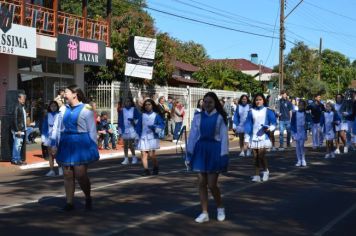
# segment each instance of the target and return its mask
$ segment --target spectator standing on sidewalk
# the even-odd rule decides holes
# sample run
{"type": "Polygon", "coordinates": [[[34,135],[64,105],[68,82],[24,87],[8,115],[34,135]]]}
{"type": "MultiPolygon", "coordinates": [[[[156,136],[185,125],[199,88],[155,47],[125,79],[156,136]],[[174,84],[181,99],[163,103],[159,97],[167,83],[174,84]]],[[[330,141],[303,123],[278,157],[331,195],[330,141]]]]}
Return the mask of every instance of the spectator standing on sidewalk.
{"type": "Polygon", "coordinates": [[[130,149],[132,156],[132,164],[137,164],[138,160],[135,154],[135,139],[137,136],[137,134],[135,130],[135,127],[140,117],[140,113],[136,107],[132,99],[133,98],[126,98],[124,104],[124,108],[120,110],[119,114],[118,115],[118,131],[119,137],[120,135],[123,140],[124,144],[124,152],[125,156],[124,160],[121,164],[125,165],[129,164],[129,157],[128,153],[129,149],[130,149]]]}
{"type": "Polygon", "coordinates": [[[245,130],[244,128],[248,112],[250,109],[250,102],[249,97],[245,94],[240,97],[240,98],[234,114],[233,123],[233,128],[239,138],[240,148],[241,152],[239,156],[242,157],[246,157],[244,156],[250,157],[251,155],[251,151],[248,147],[248,143],[245,143],[245,138],[244,140],[245,134],[245,130]]]}
{"type": "Polygon", "coordinates": [[[228,123],[226,114],[217,96],[214,92],[208,92],[204,97],[203,107],[204,109],[201,113],[196,113],[193,119],[188,141],[186,162],[191,169],[198,174],[200,200],[202,212],[195,220],[197,223],[201,223],[209,221],[208,206],[208,188],[209,188],[217,206],[217,217],[218,221],[225,221],[225,209],[222,202],[220,188],[217,186],[219,174],[227,171],[229,159],[228,123]]]}
{"type": "Polygon", "coordinates": [[[181,129],[183,123],[185,112],[184,106],[181,104],[179,100],[176,100],[172,108],[171,115],[175,123],[175,127],[174,131],[173,140],[174,143],[178,141],[179,133],[181,129]]]}
{"type": "Polygon", "coordinates": [[[167,127],[168,136],[169,138],[173,137],[175,124],[174,123],[173,119],[172,118],[171,112],[173,107],[174,100],[173,97],[169,96],[168,95],[167,104],[168,108],[170,112],[169,115],[168,122],[168,126],[167,124],[168,128],[167,127]]]}
{"type": "Polygon", "coordinates": [[[281,98],[279,101],[278,108],[279,108],[278,112],[279,122],[279,128],[280,134],[279,138],[280,144],[279,150],[282,151],[284,150],[284,132],[286,129],[287,135],[287,147],[290,147],[291,137],[291,127],[290,125],[291,117],[293,109],[293,104],[289,101],[287,93],[284,89],[280,92],[281,98]]]}
{"type": "Polygon", "coordinates": [[[250,147],[253,151],[255,170],[255,174],[252,178],[252,181],[257,182],[261,182],[260,171],[262,167],[263,172],[262,181],[268,181],[270,172],[269,173],[268,164],[266,156],[266,149],[271,148],[271,142],[269,137],[270,131],[274,130],[276,126],[276,118],[274,112],[266,106],[267,102],[263,94],[259,94],[255,95],[252,104],[252,108],[248,113],[245,125],[245,142],[248,142],[250,147]]]}
{"type": "Polygon", "coordinates": [[[26,129],[26,112],[24,107],[26,100],[26,95],[23,93],[19,93],[18,96],[18,103],[15,107],[14,114],[14,118],[11,131],[12,131],[13,139],[13,144],[12,157],[11,164],[16,165],[23,165],[27,163],[21,160],[21,151],[23,147],[25,141],[26,129]]]}
{"type": "Polygon", "coordinates": [[[228,97],[225,103],[224,104],[223,108],[226,114],[227,114],[228,124],[228,128],[229,130],[233,128],[233,118],[234,110],[232,105],[231,98],[228,97]]]}
{"type": "Polygon", "coordinates": [[[320,122],[323,111],[325,111],[325,107],[324,106],[321,102],[321,97],[318,93],[314,98],[314,100],[311,104],[307,106],[307,111],[308,109],[311,113],[312,121],[312,143],[313,149],[315,149],[322,146],[323,142],[323,133],[322,129],[320,125],[320,122]]]}
{"type": "Polygon", "coordinates": [[[158,100],[158,104],[159,114],[164,121],[165,123],[165,136],[168,135],[168,121],[170,118],[170,111],[168,105],[166,105],[166,101],[164,96],[160,96],[158,100]]]}
{"type": "Polygon", "coordinates": [[[164,121],[158,113],[159,111],[157,106],[152,99],[147,99],[143,102],[142,113],[139,119],[136,126],[136,132],[138,136],[137,146],[137,150],[141,150],[141,156],[142,162],[144,169],[143,175],[146,176],[150,175],[151,173],[148,168],[148,160],[149,156],[152,160],[153,164],[152,175],[158,175],[159,171],[158,161],[156,155],[156,150],[160,148],[160,144],[159,135],[164,129],[164,121]]]}
{"type": "Polygon", "coordinates": [[[71,85],[65,89],[65,98],[68,103],[61,113],[60,138],[56,160],[59,165],[63,166],[64,172],[64,183],[66,195],[66,205],[61,209],[64,211],[70,211],[74,209],[73,201],[75,189],[75,180],[76,178],[85,196],[85,210],[92,210],[91,185],[87,172],[89,164],[100,159],[97,146],[97,132],[92,109],[89,105],[83,103],[84,99],[85,99],[83,91],[76,85],[71,85]]]}
{"type": "MultiPolygon", "coordinates": [[[[56,140],[52,139],[53,129],[55,122],[58,118],[59,114],[59,107],[57,102],[55,101],[51,101],[48,106],[47,112],[44,118],[44,120],[42,124],[42,132],[41,136],[42,144],[47,148],[49,156],[49,161],[50,171],[45,175],[48,176],[55,176],[56,174],[54,170],[54,162],[56,150],[56,140]]],[[[63,175],[63,170],[59,165],[58,170],[58,175],[61,176],[63,175]]]]}

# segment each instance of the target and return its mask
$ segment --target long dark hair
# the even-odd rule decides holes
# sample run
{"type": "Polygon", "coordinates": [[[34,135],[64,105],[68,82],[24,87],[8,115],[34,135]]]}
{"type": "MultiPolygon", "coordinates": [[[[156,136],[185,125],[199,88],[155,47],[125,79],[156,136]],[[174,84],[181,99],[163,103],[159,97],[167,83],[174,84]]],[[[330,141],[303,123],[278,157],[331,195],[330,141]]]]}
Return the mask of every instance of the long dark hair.
{"type": "Polygon", "coordinates": [[[143,113],[148,111],[145,110],[145,105],[148,101],[149,102],[152,104],[152,109],[155,113],[159,114],[159,109],[157,105],[154,101],[155,100],[150,99],[146,99],[143,103],[142,107],[142,111],[143,113]]]}
{"type": "Polygon", "coordinates": [[[130,95],[130,97],[125,98],[122,103],[123,106],[126,107],[126,100],[129,100],[131,104],[130,108],[131,107],[135,107],[135,104],[133,99],[130,95]]]}
{"type": "Polygon", "coordinates": [[[195,108],[198,108],[202,109],[202,105],[200,105],[200,102],[204,100],[203,99],[199,99],[197,103],[197,107],[195,108]]]}
{"type": "Polygon", "coordinates": [[[266,106],[268,105],[267,101],[265,97],[262,93],[257,93],[254,97],[253,99],[252,106],[254,108],[258,107],[256,105],[256,98],[258,97],[262,97],[263,101],[263,105],[266,106]]]}
{"type": "Polygon", "coordinates": [[[204,98],[209,97],[213,99],[215,103],[215,108],[217,111],[222,117],[225,124],[226,126],[228,122],[227,119],[227,115],[222,106],[219,99],[218,99],[217,95],[213,92],[209,92],[205,94],[203,99],[206,99],[204,98]]]}
{"type": "Polygon", "coordinates": [[[240,106],[242,104],[242,100],[245,96],[247,99],[247,104],[250,104],[251,101],[250,100],[248,96],[249,95],[244,94],[240,96],[238,103],[240,106]]]}
{"type": "Polygon", "coordinates": [[[59,110],[59,106],[57,102],[53,100],[51,101],[50,101],[47,108],[47,112],[52,112],[51,108],[50,108],[52,104],[55,104],[57,108],[55,112],[58,112],[59,110]]]}
{"type": "Polygon", "coordinates": [[[85,102],[86,98],[85,100],[85,96],[84,93],[80,87],[74,84],[75,85],[71,85],[66,88],[67,89],[71,91],[72,93],[76,93],[77,94],[77,98],[79,102],[85,102]]]}

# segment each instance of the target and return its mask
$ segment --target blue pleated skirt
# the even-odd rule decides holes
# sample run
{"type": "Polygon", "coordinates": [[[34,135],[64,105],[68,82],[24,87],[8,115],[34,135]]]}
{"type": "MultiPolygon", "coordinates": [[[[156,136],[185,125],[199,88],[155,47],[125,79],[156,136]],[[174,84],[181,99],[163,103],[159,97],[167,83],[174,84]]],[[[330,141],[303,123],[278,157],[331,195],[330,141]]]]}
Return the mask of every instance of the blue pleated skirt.
{"type": "Polygon", "coordinates": [[[227,171],[228,163],[228,156],[221,156],[221,143],[215,140],[208,140],[202,139],[197,142],[195,146],[193,155],[191,161],[191,167],[192,171],[200,172],[205,173],[218,173],[227,171]]]}
{"type": "Polygon", "coordinates": [[[64,166],[72,166],[85,165],[95,161],[99,160],[99,154],[97,144],[90,138],[89,133],[61,133],[61,137],[56,158],[57,164],[64,166]]]}

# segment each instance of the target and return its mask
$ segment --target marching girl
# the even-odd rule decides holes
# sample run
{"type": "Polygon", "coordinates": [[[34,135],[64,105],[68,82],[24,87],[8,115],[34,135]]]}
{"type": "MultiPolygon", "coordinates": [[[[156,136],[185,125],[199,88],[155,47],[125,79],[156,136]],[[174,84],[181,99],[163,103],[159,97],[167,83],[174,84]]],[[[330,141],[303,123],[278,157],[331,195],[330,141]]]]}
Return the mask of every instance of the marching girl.
{"type": "Polygon", "coordinates": [[[340,125],[339,123],[335,128],[336,132],[336,147],[335,154],[340,154],[340,148],[339,150],[340,144],[340,138],[344,146],[344,153],[348,153],[348,148],[346,142],[346,133],[349,129],[348,124],[348,120],[347,122],[346,118],[348,114],[343,108],[344,97],[342,94],[338,94],[337,93],[336,98],[335,110],[341,119],[340,125]]]}
{"type": "Polygon", "coordinates": [[[239,156],[242,157],[248,156],[247,157],[251,156],[251,151],[248,147],[248,143],[245,143],[244,140],[245,133],[244,126],[247,116],[248,112],[250,109],[250,101],[247,95],[242,95],[239,100],[234,114],[233,123],[233,128],[236,132],[239,138],[240,148],[241,152],[239,156]]]}
{"type": "Polygon", "coordinates": [[[66,195],[66,204],[62,210],[65,211],[70,211],[74,209],[73,201],[75,188],[75,179],[76,179],[85,195],[85,210],[92,210],[91,187],[89,178],[87,174],[88,164],[98,160],[99,156],[97,144],[97,136],[96,123],[92,109],[89,105],[83,103],[84,98],[84,94],[80,88],[74,84],[65,89],[65,97],[67,101],[67,105],[61,112],[60,138],[56,160],[59,165],[63,166],[64,172],[64,183],[66,195]]]}
{"type": "Polygon", "coordinates": [[[335,127],[336,125],[340,124],[340,116],[339,118],[337,111],[336,113],[333,107],[333,106],[329,101],[325,106],[325,113],[324,111],[321,117],[320,124],[323,129],[323,133],[326,140],[326,149],[327,153],[325,156],[326,160],[328,158],[335,158],[334,148],[334,144],[333,142],[335,138],[335,132],[336,134],[335,127]]]}
{"type": "Polygon", "coordinates": [[[124,144],[124,150],[125,158],[123,162],[121,164],[125,165],[129,164],[128,150],[130,149],[132,156],[132,164],[137,164],[138,160],[135,154],[135,139],[137,136],[135,129],[135,125],[140,117],[140,113],[136,107],[132,99],[133,98],[126,98],[124,104],[124,108],[119,111],[118,120],[118,134],[122,137],[124,144]]]}
{"type": "Polygon", "coordinates": [[[248,113],[245,125],[245,142],[248,142],[250,147],[253,151],[255,170],[255,174],[252,178],[252,181],[257,182],[261,182],[260,171],[261,167],[263,171],[262,181],[267,181],[269,178],[269,172],[267,159],[265,155],[267,149],[271,148],[271,143],[270,139],[268,135],[271,131],[275,130],[276,124],[276,117],[274,112],[270,109],[266,107],[267,101],[263,94],[259,93],[253,98],[252,109],[248,113]]]}
{"type": "MultiPolygon", "coordinates": [[[[48,110],[46,115],[44,118],[42,125],[42,136],[41,134],[42,144],[46,147],[47,147],[49,154],[49,161],[50,171],[45,175],[48,176],[55,176],[56,174],[54,170],[54,163],[56,147],[56,140],[52,138],[53,131],[53,127],[55,122],[58,118],[59,114],[59,106],[57,102],[55,101],[51,101],[48,106],[48,110]]],[[[61,176],[63,175],[63,171],[61,167],[59,165],[58,170],[58,175],[61,176]]]]}
{"type": "Polygon", "coordinates": [[[296,151],[297,161],[296,166],[298,167],[303,166],[303,167],[307,166],[307,164],[305,158],[305,149],[304,144],[307,139],[307,130],[308,124],[311,124],[311,118],[309,113],[306,113],[306,109],[307,103],[303,100],[299,100],[298,107],[298,109],[293,111],[291,121],[291,129],[292,137],[296,142],[296,151]]]}
{"type": "Polygon", "coordinates": [[[209,188],[215,200],[217,207],[217,221],[225,221],[225,210],[223,206],[219,187],[217,185],[219,174],[227,171],[228,163],[228,154],[229,146],[228,139],[227,116],[216,94],[212,92],[208,92],[204,97],[203,102],[203,111],[195,115],[193,119],[187,145],[187,153],[186,162],[194,172],[198,172],[199,190],[202,213],[194,220],[198,223],[201,223],[209,221],[208,209],[208,188],[209,188]]]}
{"type": "Polygon", "coordinates": [[[136,126],[136,132],[138,136],[137,149],[141,151],[141,156],[142,162],[144,169],[143,175],[146,176],[150,175],[151,173],[148,168],[148,157],[151,157],[153,164],[152,175],[158,175],[159,171],[158,161],[156,155],[156,150],[160,148],[159,134],[161,134],[165,127],[164,121],[159,114],[159,110],[155,102],[151,99],[146,99],[143,103],[142,111],[142,115],[140,117],[136,126]]]}

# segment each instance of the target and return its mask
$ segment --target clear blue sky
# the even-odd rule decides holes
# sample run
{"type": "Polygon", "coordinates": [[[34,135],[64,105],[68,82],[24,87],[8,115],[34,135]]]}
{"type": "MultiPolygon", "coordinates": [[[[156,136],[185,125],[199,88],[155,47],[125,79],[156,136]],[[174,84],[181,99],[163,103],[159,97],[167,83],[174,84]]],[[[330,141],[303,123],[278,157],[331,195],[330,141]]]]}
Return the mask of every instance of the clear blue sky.
{"type": "MultiPolygon", "coordinates": [[[[286,39],[290,41],[286,45],[285,55],[294,46],[291,42],[301,41],[313,48],[318,48],[320,37],[323,37],[323,47],[340,52],[347,56],[351,61],[356,60],[356,1],[352,0],[305,0],[286,18],[286,39]]],[[[230,28],[279,38],[279,0],[147,0],[148,7],[197,20],[219,25],[230,28]]],[[[173,37],[185,41],[192,40],[203,45],[211,58],[243,58],[250,59],[250,53],[257,53],[262,64],[271,67],[278,64],[278,50],[279,40],[251,35],[214,27],[182,19],[154,11],[149,9],[148,11],[155,21],[155,25],[158,31],[169,33],[173,37]]],[[[287,15],[301,0],[286,0],[285,14],[287,15]]]]}

